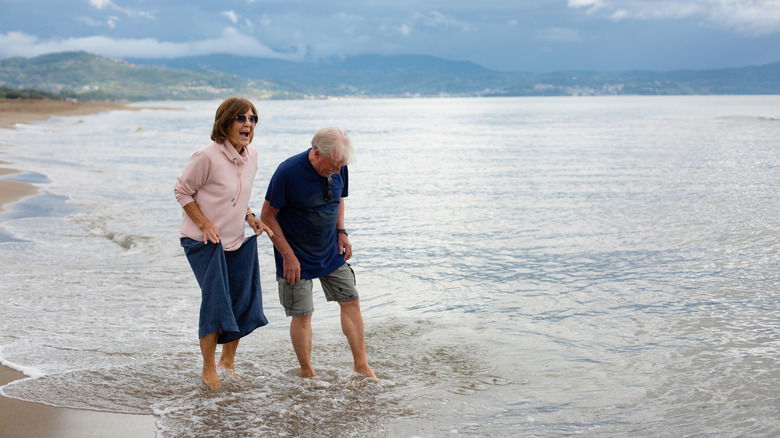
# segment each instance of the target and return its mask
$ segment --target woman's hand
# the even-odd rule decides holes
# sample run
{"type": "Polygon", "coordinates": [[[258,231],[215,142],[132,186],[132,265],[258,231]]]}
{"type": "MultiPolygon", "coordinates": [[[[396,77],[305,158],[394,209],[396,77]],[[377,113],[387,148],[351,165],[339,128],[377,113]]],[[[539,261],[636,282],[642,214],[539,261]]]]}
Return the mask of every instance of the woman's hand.
{"type": "Polygon", "coordinates": [[[210,241],[216,244],[220,242],[218,228],[205,217],[197,203],[194,201],[185,205],[183,208],[186,213],[192,220],[203,232],[203,243],[206,244],[210,241]]]}
{"type": "Polygon", "coordinates": [[[220,239],[219,238],[219,234],[218,227],[217,227],[209,221],[207,219],[200,227],[203,232],[204,238],[203,240],[204,244],[208,244],[208,240],[215,244],[219,243],[220,239]]]}
{"type": "Polygon", "coordinates": [[[274,235],[272,230],[260,220],[256,218],[253,214],[249,214],[246,219],[250,227],[254,230],[257,235],[261,235],[264,232],[266,232],[270,239],[274,235]]]}

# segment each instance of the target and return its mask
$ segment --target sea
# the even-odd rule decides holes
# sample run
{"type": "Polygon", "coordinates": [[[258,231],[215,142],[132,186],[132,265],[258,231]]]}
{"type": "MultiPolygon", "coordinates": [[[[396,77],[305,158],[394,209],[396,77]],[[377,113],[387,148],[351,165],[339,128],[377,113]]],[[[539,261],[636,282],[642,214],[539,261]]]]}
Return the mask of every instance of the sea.
{"type": "Polygon", "coordinates": [[[41,193],[10,205],[0,215],[0,363],[30,376],[1,387],[4,396],[56,406],[155,416],[159,437],[562,437],[776,437],[780,432],[780,96],[583,96],[565,97],[357,99],[255,101],[260,117],[253,143],[260,155],[250,206],[260,210],[270,176],[281,161],[308,148],[316,129],[338,125],[348,132],[355,148],[346,215],[366,332],[367,355],[379,382],[353,373],[351,353],[340,328],[338,304],[327,302],[315,281],[313,362],[319,377],[302,380],[289,337],[289,321],[278,301],[271,242],[264,235],[258,241],[264,309],[270,324],[241,339],[237,357],[238,378],[223,374],[221,388],[212,392],[201,383],[197,332],[200,291],[177,239],[181,212],[172,186],[193,152],[207,145],[218,101],[133,103],[132,109],[65,117],[0,130],[0,154],[22,172],[4,178],[36,184],[41,193]]]}

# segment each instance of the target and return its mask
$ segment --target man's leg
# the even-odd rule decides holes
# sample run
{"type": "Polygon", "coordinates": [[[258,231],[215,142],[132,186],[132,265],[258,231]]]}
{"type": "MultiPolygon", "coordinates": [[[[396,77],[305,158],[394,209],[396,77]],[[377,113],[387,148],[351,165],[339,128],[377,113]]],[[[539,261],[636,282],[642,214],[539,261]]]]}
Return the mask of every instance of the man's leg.
{"type": "Polygon", "coordinates": [[[209,388],[213,390],[217,388],[219,384],[219,380],[216,369],[215,358],[218,336],[218,332],[214,332],[200,338],[200,346],[203,358],[202,378],[204,382],[209,388]]]}
{"type": "Polygon", "coordinates": [[[292,316],[290,327],[290,335],[293,347],[300,365],[302,377],[312,377],[316,375],[311,363],[312,339],[312,333],[311,320],[314,309],[312,294],[312,280],[304,279],[291,286],[283,277],[277,277],[280,302],[284,308],[287,316],[292,316]],[[293,316],[295,315],[307,315],[305,316],[293,316]]]}
{"type": "Polygon", "coordinates": [[[354,363],[354,367],[353,371],[376,379],[375,375],[369,366],[365,350],[364,327],[362,315],[360,309],[359,300],[353,300],[355,301],[339,302],[341,309],[341,319],[342,331],[346,336],[352,352],[354,363]]]}
{"type": "Polygon", "coordinates": [[[236,340],[223,344],[222,351],[219,362],[217,364],[217,369],[222,368],[230,370],[234,377],[238,377],[235,371],[235,356],[240,339],[236,339],[236,340]]]}
{"type": "Polygon", "coordinates": [[[312,339],[311,315],[301,317],[292,317],[290,328],[290,334],[293,346],[298,360],[301,367],[301,377],[313,377],[316,375],[311,363],[312,339]]]}

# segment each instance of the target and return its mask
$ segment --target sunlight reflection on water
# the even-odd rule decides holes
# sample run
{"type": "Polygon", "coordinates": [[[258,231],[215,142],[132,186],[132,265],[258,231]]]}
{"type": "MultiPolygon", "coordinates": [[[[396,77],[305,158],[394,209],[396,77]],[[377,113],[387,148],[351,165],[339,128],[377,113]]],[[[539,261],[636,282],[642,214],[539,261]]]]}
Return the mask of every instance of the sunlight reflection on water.
{"type": "Polygon", "coordinates": [[[322,379],[311,383],[294,377],[296,365],[287,336],[287,321],[277,301],[270,244],[264,237],[259,244],[265,310],[271,324],[243,340],[239,355],[242,378],[214,395],[201,390],[195,333],[199,292],[176,239],[180,210],[172,195],[173,182],[192,151],[205,145],[216,102],[165,102],[192,115],[183,121],[180,111],[111,112],[82,118],[83,124],[64,119],[2,131],[14,166],[48,177],[41,185],[43,196],[29,198],[0,217],[0,226],[13,240],[0,243],[1,278],[0,343],[3,359],[44,375],[3,387],[7,395],[59,405],[156,414],[164,435],[393,436],[442,436],[457,432],[483,436],[628,435],[772,435],[780,431],[777,402],[780,375],[773,363],[780,352],[778,325],[779,174],[780,100],[775,96],[717,97],[682,97],[455,99],[257,102],[263,119],[253,142],[260,152],[260,165],[252,199],[258,206],[277,162],[305,148],[316,128],[335,123],[348,129],[357,149],[346,207],[371,362],[382,382],[370,384],[351,374],[350,358],[333,305],[315,298],[315,362],[322,379]],[[45,210],[65,196],[69,210],[45,210]]]}

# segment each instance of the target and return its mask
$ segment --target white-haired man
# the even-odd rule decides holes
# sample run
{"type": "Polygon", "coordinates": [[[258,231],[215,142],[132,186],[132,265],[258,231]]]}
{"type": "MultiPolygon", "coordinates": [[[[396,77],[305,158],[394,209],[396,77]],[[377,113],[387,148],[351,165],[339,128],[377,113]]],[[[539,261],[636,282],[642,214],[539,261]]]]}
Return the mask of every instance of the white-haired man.
{"type": "Polygon", "coordinates": [[[291,341],[301,368],[301,377],[314,377],[316,374],[311,362],[312,340],[311,318],[314,310],[312,292],[313,279],[319,279],[327,300],[339,302],[341,310],[341,325],[352,352],[355,372],[377,378],[368,364],[365,349],[364,325],[353,271],[347,262],[352,257],[352,248],[344,223],[344,199],[348,194],[348,163],[353,152],[349,137],[339,128],[331,127],[319,130],[312,139],[311,148],[282,162],[274,173],[268,187],[261,215],[262,220],[273,232],[273,241],[280,301],[287,315],[292,317],[290,328],[291,341]]]}

